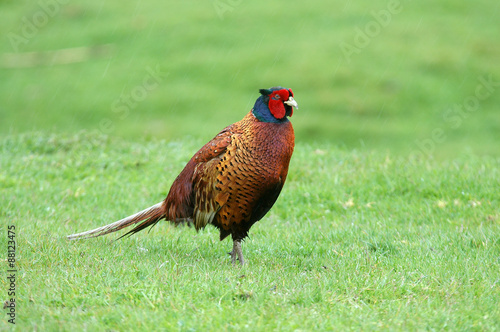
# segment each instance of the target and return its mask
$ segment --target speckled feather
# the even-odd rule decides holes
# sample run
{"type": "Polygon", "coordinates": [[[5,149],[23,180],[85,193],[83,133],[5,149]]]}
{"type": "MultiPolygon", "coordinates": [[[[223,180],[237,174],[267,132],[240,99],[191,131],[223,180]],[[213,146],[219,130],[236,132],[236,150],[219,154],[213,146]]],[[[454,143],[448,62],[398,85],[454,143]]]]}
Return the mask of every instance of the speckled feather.
{"type": "Polygon", "coordinates": [[[197,230],[210,223],[219,228],[221,233],[221,240],[230,234],[235,239],[241,240],[246,237],[251,226],[265,215],[275,202],[287,177],[288,168],[294,145],[294,132],[290,122],[276,123],[259,122],[250,111],[242,120],[226,128],[196,153],[173,184],[165,202],[168,209],[166,219],[174,221],[179,220],[192,220],[197,230]]]}

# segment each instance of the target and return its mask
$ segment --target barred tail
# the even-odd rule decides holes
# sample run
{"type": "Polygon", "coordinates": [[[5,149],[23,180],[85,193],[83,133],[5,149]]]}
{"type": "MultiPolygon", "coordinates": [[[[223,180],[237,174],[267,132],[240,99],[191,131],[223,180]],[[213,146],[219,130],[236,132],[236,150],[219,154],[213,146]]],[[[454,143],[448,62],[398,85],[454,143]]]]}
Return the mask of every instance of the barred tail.
{"type": "Polygon", "coordinates": [[[67,236],[69,240],[81,239],[97,237],[114,232],[135,224],[142,222],[130,231],[120,237],[138,232],[149,226],[152,226],[165,217],[165,213],[163,201],[135,214],[110,224],[88,231],[67,236]]]}

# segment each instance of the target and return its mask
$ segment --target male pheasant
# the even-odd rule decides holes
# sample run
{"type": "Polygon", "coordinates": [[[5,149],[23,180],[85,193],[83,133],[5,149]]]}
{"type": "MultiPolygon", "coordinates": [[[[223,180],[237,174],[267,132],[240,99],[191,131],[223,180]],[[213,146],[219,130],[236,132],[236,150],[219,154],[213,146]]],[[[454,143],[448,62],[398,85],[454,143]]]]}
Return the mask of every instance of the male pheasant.
{"type": "Polygon", "coordinates": [[[292,116],[293,107],[298,108],[291,89],[280,87],[275,87],[268,89],[260,89],[261,94],[250,112],[240,121],[225,128],[193,156],[173,183],[165,200],[151,207],[126,218],[96,229],[68,236],[68,240],[101,236],[138,223],[132,230],[122,236],[135,233],[155,224],[163,218],[174,223],[185,222],[192,223],[197,230],[211,224],[220,230],[220,241],[231,235],[233,240],[233,248],[231,255],[233,265],[238,258],[240,264],[244,264],[241,242],[248,234],[249,229],[268,212],[278,198],[287,176],[290,159],[294,148],[294,132],[288,117],[292,116]]]}

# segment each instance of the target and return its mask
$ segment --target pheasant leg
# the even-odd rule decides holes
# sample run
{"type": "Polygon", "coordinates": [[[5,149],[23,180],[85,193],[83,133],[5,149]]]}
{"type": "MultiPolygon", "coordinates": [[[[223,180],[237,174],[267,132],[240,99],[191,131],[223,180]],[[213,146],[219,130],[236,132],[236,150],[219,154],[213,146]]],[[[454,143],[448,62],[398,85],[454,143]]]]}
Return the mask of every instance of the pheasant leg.
{"type": "Polygon", "coordinates": [[[233,243],[233,249],[230,253],[233,266],[235,263],[236,265],[236,258],[238,259],[241,265],[244,265],[245,261],[244,260],[241,246],[241,242],[238,240],[234,240],[233,243]]]}

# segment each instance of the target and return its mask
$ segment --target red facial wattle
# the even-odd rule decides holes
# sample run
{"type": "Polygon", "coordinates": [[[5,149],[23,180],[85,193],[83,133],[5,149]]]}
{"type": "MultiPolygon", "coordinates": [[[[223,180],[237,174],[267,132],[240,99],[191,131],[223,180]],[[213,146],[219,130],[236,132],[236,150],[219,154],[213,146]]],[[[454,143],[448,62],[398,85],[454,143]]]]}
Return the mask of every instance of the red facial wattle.
{"type": "MultiPolygon", "coordinates": [[[[275,118],[280,119],[284,118],[286,114],[286,110],[284,105],[284,101],[288,101],[290,94],[289,90],[283,89],[275,91],[273,91],[269,96],[269,103],[268,105],[271,112],[275,118]]],[[[293,112],[293,107],[292,109],[292,114],[293,112]]]]}

